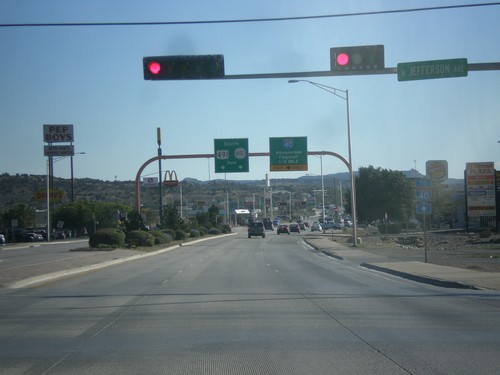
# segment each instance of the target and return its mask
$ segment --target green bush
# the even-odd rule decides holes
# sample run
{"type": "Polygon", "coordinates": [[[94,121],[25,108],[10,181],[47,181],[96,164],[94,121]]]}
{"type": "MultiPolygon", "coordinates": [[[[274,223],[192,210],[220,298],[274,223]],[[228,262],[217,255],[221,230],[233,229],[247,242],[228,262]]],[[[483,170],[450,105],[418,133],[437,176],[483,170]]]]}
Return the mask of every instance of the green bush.
{"type": "Polygon", "coordinates": [[[168,228],[161,231],[163,232],[163,233],[170,236],[173,239],[177,238],[176,237],[176,231],[172,229],[168,228]]]}
{"type": "Polygon", "coordinates": [[[392,223],[388,224],[378,224],[378,229],[381,234],[399,234],[402,232],[402,228],[400,223],[392,223]]]}
{"type": "Polygon", "coordinates": [[[94,233],[90,235],[89,240],[89,246],[92,248],[102,248],[105,246],[116,247],[120,247],[124,245],[126,236],[124,232],[118,229],[110,228],[104,228],[98,230],[94,233]]]}
{"type": "Polygon", "coordinates": [[[231,233],[231,226],[226,224],[222,226],[221,227],[222,233],[227,234],[227,233],[231,233]]]}
{"type": "Polygon", "coordinates": [[[148,232],[143,231],[139,230],[133,230],[129,232],[128,232],[126,236],[126,242],[128,245],[135,246],[153,246],[154,244],[154,236],[148,232]]]}
{"type": "Polygon", "coordinates": [[[175,231],[175,240],[184,240],[188,238],[188,237],[187,233],[182,230],[179,230],[179,229],[175,231]]]}
{"type": "Polygon", "coordinates": [[[158,230],[155,230],[150,232],[154,237],[154,241],[155,245],[167,244],[168,243],[172,241],[172,239],[171,235],[158,230]]]}
{"type": "Polygon", "coordinates": [[[191,229],[190,233],[190,237],[201,237],[201,234],[199,230],[195,229],[191,229]]]}

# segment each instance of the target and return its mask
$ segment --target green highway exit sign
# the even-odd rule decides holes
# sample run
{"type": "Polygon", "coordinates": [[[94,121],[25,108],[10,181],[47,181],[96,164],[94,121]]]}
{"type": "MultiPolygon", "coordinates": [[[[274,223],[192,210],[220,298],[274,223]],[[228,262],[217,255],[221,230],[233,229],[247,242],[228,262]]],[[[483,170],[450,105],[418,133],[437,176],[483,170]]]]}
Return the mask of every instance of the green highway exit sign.
{"type": "Polygon", "coordinates": [[[249,172],[249,163],[248,142],[248,138],[240,138],[238,139],[214,139],[214,148],[215,170],[216,173],[226,173],[245,172],[249,172]]]}
{"type": "Polygon", "coordinates": [[[444,78],[463,77],[468,76],[468,63],[466,58],[460,58],[456,59],[438,60],[428,61],[424,61],[403,63],[399,63],[397,66],[398,81],[405,81],[444,78]]]}
{"type": "Polygon", "coordinates": [[[307,137],[270,137],[270,171],[308,171],[307,157],[308,155],[307,146],[307,137]]]}

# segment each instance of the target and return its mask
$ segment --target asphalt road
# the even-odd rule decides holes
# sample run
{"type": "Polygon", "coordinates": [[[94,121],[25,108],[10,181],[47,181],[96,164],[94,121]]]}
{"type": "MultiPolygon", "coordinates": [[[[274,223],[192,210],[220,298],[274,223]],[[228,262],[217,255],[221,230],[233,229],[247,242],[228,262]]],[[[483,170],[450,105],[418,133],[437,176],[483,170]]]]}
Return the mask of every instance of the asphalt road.
{"type": "Polygon", "coordinates": [[[269,233],[266,238],[247,238],[245,233],[184,246],[172,251],[33,288],[6,290],[0,296],[0,374],[144,374],[149,373],[177,374],[494,374],[500,366],[500,296],[497,292],[452,290],[420,284],[360,267],[354,263],[340,261],[310,249],[302,243],[299,235],[277,235],[269,233]]]}

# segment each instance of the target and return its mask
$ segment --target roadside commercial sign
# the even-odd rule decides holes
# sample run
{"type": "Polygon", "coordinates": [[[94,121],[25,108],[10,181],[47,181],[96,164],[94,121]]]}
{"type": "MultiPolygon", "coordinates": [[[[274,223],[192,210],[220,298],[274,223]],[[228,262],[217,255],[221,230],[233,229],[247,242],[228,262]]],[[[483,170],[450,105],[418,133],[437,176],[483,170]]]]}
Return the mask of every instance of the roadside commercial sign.
{"type": "Polygon", "coordinates": [[[467,205],[467,213],[470,218],[477,218],[489,216],[493,217],[496,216],[495,178],[495,170],[493,162],[484,162],[480,163],[466,163],[466,183],[467,205]]]}
{"type": "Polygon", "coordinates": [[[307,158],[308,154],[307,145],[307,137],[276,137],[274,138],[270,138],[270,171],[307,171],[308,167],[307,158]]]}
{"type": "Polygon", "coordinates": [[[55,146],[50,145],[48,146],[44,146],[44,156],[54,157],[55,156],[74,156],[74,146],[72,145],[67,145],[63,146],[59,145],[55,146]]]}
{"type": "MultiPolygon", "coordinates": [[[[61,190],[51,189],[49,191],[49,197],[51,202],[59,202],[63,200],[64,198],[65,192],[61,190]]],[[[46,201],[47,199],[47,189],[40,189],[34,193],[34,199],[38,201],[46,201]]]]}
{"type": "Polygon", "coordinates": [[[238,139],[214,139],[214,149],[215,169],[215,173],[226,173],[245,172],[249,172],[249,163],[248,140],[247,138],[240,138],[238,139]]]}
{"type": "Polygon", "coordinates": [[[448,179],[448,164],[446,160],[430,160],[426,162],[426,171],[427,177],[434,181],[443,181],[448,179]]]}
{"type": "Polygon", "coordinates": [[[158,177],[144,177],[143,180],[142,185],[145,187],[158,187],[158,177]]]}
{"type": "Polygon", "coordinates": [[[43,132],[44,142],[51,143],[57,143],[68,142],[66,143],[74,142],[74,138],[73,125],[71,124],[48,124],[43,126],[43,132]]]}
{"type": "Polygon", "coordinates": [[[466,58],[460,58],[456,59],[438,60],[400,63],[397,66],[398,81],[404,81],[419,80],[443,78],[464,77],[468,75],[468,62],[466,58]]]}

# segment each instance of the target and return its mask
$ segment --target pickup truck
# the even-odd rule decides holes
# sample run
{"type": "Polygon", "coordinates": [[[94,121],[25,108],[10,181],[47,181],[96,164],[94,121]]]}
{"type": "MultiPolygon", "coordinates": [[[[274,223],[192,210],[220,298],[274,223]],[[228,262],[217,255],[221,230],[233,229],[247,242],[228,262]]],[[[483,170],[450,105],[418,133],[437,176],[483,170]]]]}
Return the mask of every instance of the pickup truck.
{"type": "Polygon", "coordinates": [[[265,239],[265,232],[263,223],[259,221],[253,221],[255,222],[250,222],[247,227],[248,229],[248,238],[250,238],[253,236],[260,236],[265,239]]]}

